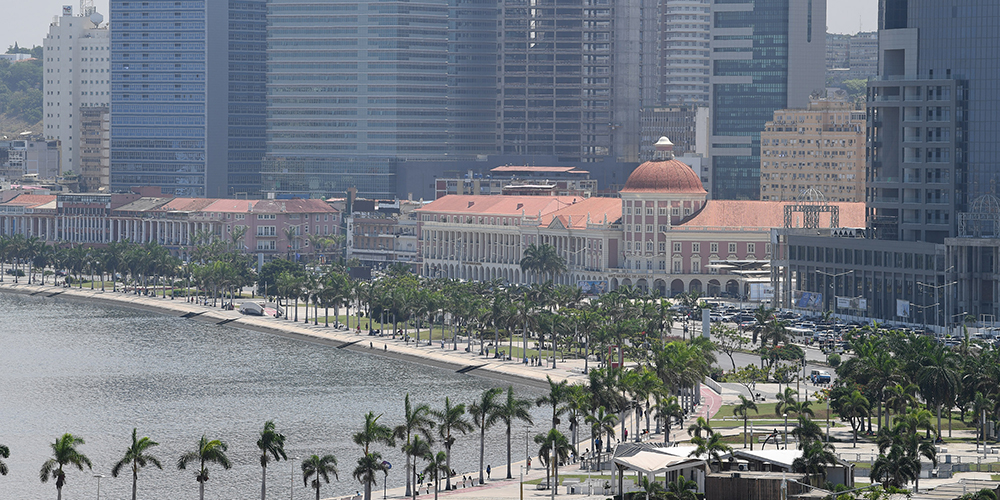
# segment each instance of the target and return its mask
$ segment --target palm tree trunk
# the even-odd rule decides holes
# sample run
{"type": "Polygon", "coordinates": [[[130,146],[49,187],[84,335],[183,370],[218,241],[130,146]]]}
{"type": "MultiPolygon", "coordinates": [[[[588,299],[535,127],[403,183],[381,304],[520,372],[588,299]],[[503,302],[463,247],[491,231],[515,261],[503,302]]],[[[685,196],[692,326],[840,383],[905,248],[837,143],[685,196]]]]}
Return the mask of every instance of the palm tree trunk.
{"type": "Polygon", "coordinates": [[[57,500],[61,500],[61,487],[57,487],[57,500]]]}
{"type": "Polygon", "coordinates": [[[137,471],[134,470],[133,473],[132,495],[132,500],[136,500],[137,498],[137,471]]]}
{"type": "Polygon", "coordinates": [[[200,500],[204,500],[204,482],[199,481],[199,498],[200,500]]]}
{"type": "Polygon", "coordinates": [[[261,496],[261,500],[266,500],[266,465],[262,465],[262,477],[261,496]]]}
{"type": "Polygon", "coordinates": [[[446,474],[446,490],[451,492],[451,484],[450,480],[451,474],[450,460],[450,456],[451,446],[446,446],[446,466],[448,470],[446,474]]]}
{"type": "MultiPolygon", "coordinates": [[[[412,480],[411,476],[410,457],[404,455],[406,481],[404,497],[410,497],[412,493],[411,488],[412,480]]],[[[409,438],[407,442],[409,445],[409,438]]]]}
{"type": "Polygon", "coordinates": [[[511,468],[512,468],[511,461],[511,427],[509,423],[506,428],[507,448],[507,479],[512,479],[511,468]]]}
{"type": "Polygon", "coordinates": [[[316,500],[320,500],[320,484],[318,475],[317,474],[316,485],[316,500]]]}
{"type": "Polygon", "coordinates": [[[479,469],[479,483],[483,485],[484,479],[484,464],[485,442],[485,427],[481,427],[480,446],[479,469]]]}

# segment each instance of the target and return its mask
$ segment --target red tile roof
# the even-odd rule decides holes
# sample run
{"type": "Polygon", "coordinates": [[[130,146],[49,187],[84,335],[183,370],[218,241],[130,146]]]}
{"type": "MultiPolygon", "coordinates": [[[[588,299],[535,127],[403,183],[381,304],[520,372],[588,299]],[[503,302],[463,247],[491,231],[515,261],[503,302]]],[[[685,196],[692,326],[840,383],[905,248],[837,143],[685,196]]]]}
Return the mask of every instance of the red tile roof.
{"type": "Polygon", "coordinates": [[[415,211],[419,213],[470,214],[493,216],[520,216],[523,212],[525,216],[535,217],[539,214],[545,215],[578,202],[584,201],[582,197],[562,196],[541,196],[475,195],[448,195],[431,202],[415,211]]]}
{"type": "Polygon", "coordinates": [[[620,198],[598,197],[591,197],[570,206],[543,216],[541,227],[548,227],[554,219],[558,218],[564,227],[569,228],[571,220],[573,229],[586,229],[588,214],[592,223],[603,223],[606,214],[608,223],[613,223],[622,216],[622,202],[620,198]]]}
{"type": "Polygon", "coordinates": [[[162,206],[159,210],[168,211],[191,212],[199,211],[210,205],[216,201],[215,199],[201,198],[174,198],[166,204],[162,206]]]}
{"type": "Polygon", "coordinates": [[[317,199],[291,199],[289,200],[261,200],[254,206],[253,211],[259,213],[333,213],[337,211],[323,200],[317,199]]]}
{"type": "Polygon", "coordinates": [[[698,175],[694,173],[691,167],[677,160],[658,160],[645,162],[635,169],[627,180],[625,185],[621,192],[626,193],[666,193],[689,194],[707,194],[698,175]]]}
{"type": "Polygon", "coordinates": [[[34,206],[41,205],[55,201],[57,195],[44,195],[24,194],[20,194],[6,203],[10,204],[28,206],[34,206]]]}
{"type": "Polygon", "coordinates": [[[525,172],[552,173],[561,173],[565,172],[580,173],[589,173],[588,171],[582,170],[577,170],[576,167],[528,166],[499,166],[490,170],[491,172],[500,173],[525,172]]]}
{"type": "Polygon", "coordinates": [[[202,212],[227,213],[248,213],[260,200],[246,200],[224,199],[213,199],[211,203],[201,209],[202,212]]]}
{"type": "MultiPolygon", "coordinates": [[[[767,229],[784,227],[784,206],[798,204],[798,202],[776,201],[709,200],[706,206],[691,219],[673,228],[677,230],[700,230],[712,228],[727,229],[767,229]]],[[[829,203],[839,207],[839,227],[865,227],[865,204],[858,202],[829,203]]],[[[798,213],[793,216],[793,227],[802,227],[802,214],[798,213]]],[[[829,215],[820,215],[820,227],[829,227],[829,215]]]]}

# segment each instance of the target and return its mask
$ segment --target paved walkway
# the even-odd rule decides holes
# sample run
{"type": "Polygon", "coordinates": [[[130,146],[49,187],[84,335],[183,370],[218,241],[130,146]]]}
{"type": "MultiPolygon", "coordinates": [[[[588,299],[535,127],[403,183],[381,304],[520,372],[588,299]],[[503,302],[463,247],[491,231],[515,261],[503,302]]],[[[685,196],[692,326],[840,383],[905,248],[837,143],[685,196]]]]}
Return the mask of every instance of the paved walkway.
{"type": "MultiPolygon", "coordinates": [[[[583,373],[584,361],[575,359],[558,362],[555,369],[544,366],[532,366],[516,361],[508,361],[478,355],[478,346],[466,353],[467,342],[460,342],[456,351],[451,344],[429,346],[425,343],[418,347],[399,338],[372,336],[354,331],[267,317],[244,316],[237,311],[230,311],[176,299],[146,296],[129,293],[39,285],[15,284],[7,280],[0,284],[0,291],[37,296],[97,301],[186,317],[195,320],[246,328],[354,350],[452,369],[465,373],[544,387],[548,387],[546,377],[578,384],[587,379],[583,373]]],[[[439,492],[439,497],[453,499],[520,499],[520,483],[516,474],[525,463],[519,462],[512,465],[516,477],[511,480],[492,480],[481,486],[464,488],[448,492],[439,492]]],[[[831,434],[837,441],[837,454],[849,461],[870,461],[877,451],[873,443],[862,441],[852,448],[850,426],[843,425],[831,428],[831,434]]],[[[999,462],[1000,458],[991,448],[986,456],[972,443],[947,444],[939,453],[942,463],[949,454],[954,463],[999,462]]],[[[738,392],[724,387],[722,395],[705,386],[701,386],[702,404],[695,410],[694,417],[715,415],[721,406],[738,402],[738,392]]],[[[776,384],[758,384],[757,391],[771,402],[778,388],[776,384]]],[[[550,495],[549,491],[535,489],[534,485],[525,485],[524,498],[544,498],[550,495]]],[[[920,482],[922,490],[943,484],[954,483],[955,479],[925,479],[920,482]]],[[[671,431],[671,441],[688,439],[685,425],[694,419],[690,417],[685,424],[671,431]]],[[[535,466],[525,474],[525,480],[545,478],[545,470],[535,466]]],[[[560,474],[581,474],[578,464],[560,468],[560,474]]],[[[388,498],[402,498],[404,491],[402,487],[388,490],[388,498]]],[[[970,473],[960,473],[961,477],[989,479],[989,473],[970,473]]],[[[719,429],[723,434],[734,435],[743,431],[741,426],[719,429]]],[[[956,437],[973,437],[972,432],[963,430],[951,433],[956,437]]],[[[649,435],[650,442],[662,442],[662,435],[649,435]]],[[[373,499],[381,498],[382,492],[375,489],[372,494],[373,499]]],[[[505,474],[506,467],[499,467],[494,471],[499,475],[505,474]]],[[[810,394],[817,390],[816,386],[807,386],[810,394]]],[[[603,493],[593,497],[607,498],[603,493]]],[[[463,474],[479,476],[477,472],[463,474]]],[[[421,497],[430,498],[425,492],[421,497]]],[[[861,484],[866,478],[858,478],[861,484]]]]}

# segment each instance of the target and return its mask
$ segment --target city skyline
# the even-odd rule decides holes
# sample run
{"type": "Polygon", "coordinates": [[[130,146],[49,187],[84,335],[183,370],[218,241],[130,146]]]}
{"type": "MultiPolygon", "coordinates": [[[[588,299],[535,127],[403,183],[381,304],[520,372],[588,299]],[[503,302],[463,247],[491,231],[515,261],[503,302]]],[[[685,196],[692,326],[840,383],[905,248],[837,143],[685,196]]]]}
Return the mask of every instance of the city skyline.
{"type": "MultiPolygon", "coordinates": [[[[0,39],[4,51],[16,42],[21,46],[41,45],[53,16],[58,15],[62,5],[73,5],[74,16],[79,13],[79,0],[39,0],[31,4],[30,9],[26,9],[26,4],[17,0],[0,0],[0,6],[4,11],[13,12],[18,22],[9,25],[0,39]]],[[[827,31],[833,33],[854,33],[860,31],[872,31],[876,29],[877,19],[877,0],[841,0],[828,5],[827,31]]],[[[109,8],[109,0],[95,0],[94,4],[99,12],[108,18],[109,8]]]]}

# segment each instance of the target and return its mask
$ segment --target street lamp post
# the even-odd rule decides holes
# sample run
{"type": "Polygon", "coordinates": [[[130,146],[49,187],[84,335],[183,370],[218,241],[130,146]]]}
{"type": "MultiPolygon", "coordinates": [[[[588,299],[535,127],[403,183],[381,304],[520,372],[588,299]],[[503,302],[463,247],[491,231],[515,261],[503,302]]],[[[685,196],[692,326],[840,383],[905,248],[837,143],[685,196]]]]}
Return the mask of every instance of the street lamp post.
{"type": "Polygon", "coordinates": [[[841,276],[845,276],[849,274],[853,274],[854,270],[853,269],[841,273],[831,274],[833,273],[828,273],[818,270],[814,270],[815,273],[824,275],[831,278],[831,288],[833,288],[833,308],[834,314],[837,314],[836,291],[836,278],[841,276]]]}
{"type": "Polygon", "coordinates": [[[105,477],[103,474],[94,474],[93,477],[97,479],[97,500],[100,500],[100,483],[101,479],[105,477]]]}
{"type": "Polygon", "coordinates": [[[300,458],[296,457],[292,457],[288,460],[290,464],[290,500],[293,500],[294,484],[294,468],[295,462],[300,458]]]}
{"type": "Polygon", "coordinates": [[[783,413],[784,421],[784,449],[788,450],[787,449],[787,417],[788,417],[787,413],[783,413]]]}
{"type": "MultiPolygon", "coordinates": [[[[938,303],[940,303],[940,292],[937,290],[958,284],[957,280],[955,281],[947,282],[940,285],[933,285],[921,282],[917,282],[917,285],[922,287],[934,289],[935,291],[935,295],[938,299],[938,303]]],[[[945,292],[944,301],[944,307],[946,312],[945,325],[944,325],[946,332],[950,334],[950,320],[952,316],[949,316],[950,310],[948,307],[948,296],[945,292]]],[[[954,268],[952,265],[945,273],[954,268]]]]}

